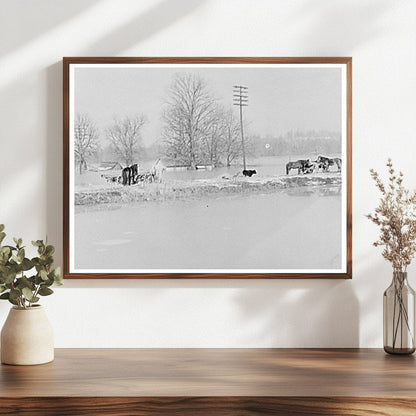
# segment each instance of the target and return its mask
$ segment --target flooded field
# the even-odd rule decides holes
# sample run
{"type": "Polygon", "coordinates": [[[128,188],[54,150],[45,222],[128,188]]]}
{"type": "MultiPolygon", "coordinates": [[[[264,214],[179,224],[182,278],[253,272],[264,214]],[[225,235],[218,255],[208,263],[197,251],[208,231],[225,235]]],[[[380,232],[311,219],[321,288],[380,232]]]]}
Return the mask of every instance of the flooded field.
{"type": "MultiPolygon", "coordinates": [[[[247,169],[256,169],[257,173],[254,178],[263,178],[267,177],[285,175],[286,173],[285,167],[287,162],[302,159],[316,159],[317,155],[297,155],[295,156],[285,156],[263,157],[250,159],[247,165],[247,169]]],[[[171,181],[190,181],[204,179],[213,179],[221,177],[225,175],[231,177],[242,171],[241,165],[233,165],[229,167],[221,167],[210,170],[208,169],[188,170],[184,169],[174,169],[168,168],[164,175],[164,180],[168,182],[171,181]]],[[[102,178],[100,172],[85,172],[81,175],[75,172],[75,190],[85,189],[92,186],[103,185],[107,185],[106,179],[102,178]]],[[[155,161],[139,163],[139,171],[143,173],[150,170],[155,161]]],[[[115,171],[113,175],[119,175],[122,171],[115,171]]],[[[292,170],[290,175],[296,175],[296,170],[292,170]]],[[[331,172],[336,171],[336,167],[331,167],[331,172]]],[[[340,155],[331,155],[335,157],[340,155]]]]}
{"type": "Polygon", "coordinates": [[[110,205],[75,213],[75,269],[82,269],[291,269],[329,269],[341,267],[341,193],[321,186],[316,188],[307,187],[259,195],[229,195],[219,198],[201,198],[193,200],[139,202],[125,205],[110,205]]]}

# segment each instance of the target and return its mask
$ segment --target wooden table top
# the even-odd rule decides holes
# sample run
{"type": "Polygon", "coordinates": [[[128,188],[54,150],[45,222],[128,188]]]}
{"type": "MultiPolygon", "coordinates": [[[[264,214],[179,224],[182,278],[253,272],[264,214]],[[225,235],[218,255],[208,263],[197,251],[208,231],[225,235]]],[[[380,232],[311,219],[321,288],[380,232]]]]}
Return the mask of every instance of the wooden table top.
{"type": "Polygon", "coordinates": [[[131,397],[212,396],[328,397],[393,397],[416,398],[416,362],[414,356],[389,356],[380,349],[57,349],[54,362],[38,366],[0,366],[0,398],[25,397],[48,397],[127,396],[131,397]]]}

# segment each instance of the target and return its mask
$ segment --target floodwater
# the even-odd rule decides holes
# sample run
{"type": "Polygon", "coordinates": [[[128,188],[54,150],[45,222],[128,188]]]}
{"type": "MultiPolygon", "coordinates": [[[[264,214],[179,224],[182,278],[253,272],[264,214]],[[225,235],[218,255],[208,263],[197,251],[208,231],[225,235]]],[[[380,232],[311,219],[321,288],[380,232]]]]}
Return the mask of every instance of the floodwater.
{"type": "Polygon", "coordinates": [[[262,195],[235,195],[218,198],[209,197],[193,200],[162,202],[150,201],[115,207],[106,207],[75,213],[75,269],[289,269],[332,269],[341,267],[341,220],[341,192],[324,192],[321,186],[319,192],[307,188],[296,192],[279,192],[262,195]]]}
{"type": "MultiPolygon", "coordinates": [[[[314,155],[297,155],[292,157],[286,156],[281,156],[250,158],[247,164],[247,169],[255,169],[257,172],[255,178],[269,177],[272,176],[286,175],[286,163],[291,160],[306,159],[314,160],[318,156],[314,155]]],[[[174,180],[185,181],[189,181],[201,179],[209,179],[218,178],[224,175],[231,177],[240,172],[241,173],[243,168],[239,165],[233,165],[229,167],[221,167],[210,170],[201,168],[197,170],[176,169],[168,169],[164,175],[164,180],[169,181],[174,180]]],[[[74,177],[76,190],[87,189],[91,186],[98,185],[108,185],[105,179],[101,177],[101,172],[84,172],[81,176],[76,171],[74,177]]],[[[151,168],[155,161],[147,161],[139,164],[139,170],[141,173],[150,171],[151,168]]],[[[298,174],[295,168],[289,173],[292,175],[298,174]]],[[[338,171],[335,166],[330,168],[330,171],[338,171]]],[[[114,175],[120,175],[122,171],[115,171],[114,175]]],[[[331,157],[340,157],[340,155],[328,155],[331,157]]]]}

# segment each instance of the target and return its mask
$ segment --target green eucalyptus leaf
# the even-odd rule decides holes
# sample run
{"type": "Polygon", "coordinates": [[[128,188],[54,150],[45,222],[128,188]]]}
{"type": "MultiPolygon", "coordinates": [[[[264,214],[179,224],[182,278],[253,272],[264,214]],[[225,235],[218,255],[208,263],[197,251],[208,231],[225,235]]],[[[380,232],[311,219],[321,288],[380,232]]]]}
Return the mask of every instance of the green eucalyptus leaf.
{"type": "Polygon", "coordinates": [[[62,276],[61,269],[60,267],[56,267],[53,272],[54,274],[54,284],[57,285],[61,285],[63,284],[63,280],[62,276]]]}
{"type": "Polygon", "coordinates": [[[25,298],[30,302],[32,301],[30,300],[34,297],[33,294],[32,290],[27,287],[24,287],[22,290],[22,292],[25,298]]]}
{"type": "Polygon", "coordinates": [[[10,290],[10,299],[13,300],[17,300],[21,295],[22,294],[20,290],[16,288],[14,288],[10,290]]]}
{"type": "Polygon", "coordinates": [[[44,283],[44,282],[40,276],[39,275],[35,275],[34,278],[34,283],[37,285],[44,283]]]}
{"type": "Polygon", "coordinates": [[[0,243],[3,241],[6,236],[7,235],[3,232],[0,232],[0,243]]]}
{"type": "Polygon", "coordinates": [[[22,248],[20,248],[18,252],[16,257],[18,258],[19,263],[21,263],[25,257],[25,250],[22,248]]]}
{"type": "Polygon", "coordinates": [[[31,290],[31,291],[35,290],[36,287],[34,283],[29,280],[26,276],[23,276],[18,279],[17,287],[22,290],[25,288],[27,288],[31,290]]]}
{"type": "Polygon", "coordinates": [[[6,257],[8,258],[11,252],[11,251],[10,247],[6,246],[4,246],[0,248],[0,253],[6,257]]]}
{"type": "Polygon", "coordinates": [[[4,231],[5,227],[5,225],[4,224],[0,224],[0,232],[4,231]]]}
{"type": "Polygon", "coordinates": [[[53,256],[45,256],[47,255],[43,256],[43,263],[44,265],[48,265],[50,268],[53,264],[54,260],[53,256]]]}
{"type": "Polygon", "coordinates": [[[4,275],[3,278],[3,283],[6,284],[12,284],[15,279],[16,275],[17,274],[12,271],[9,271],[8,274],[4,275]]]}
{"type": "Polygon", "coordinates": [[[8,289],[3,285],[0,285],[0,293],[2,293],[6,290],[8,289]]]}
{"type": "Polygon", "coordinates": [[[31,270],[34,266],[33,262],[29,259],[25,257],[22,261],[20,265],[22,270],[22,271],[26,271],[31,270]]]}
{"type": "Polygon", "coordinates": [[[42,280],[44,281],[48,280],[48,276],[47,272],[43,269],[41,270],[40,270],[39,274],[42,280]]]}
{"type": "Polygon", "coordinates": [[[54,246],[50,245],[47,245],[45,251],[45,255],[50,256],[54,254],[55,250],[54,246]]]}
{"type": "Polygon", "coordinates": [[[0,250],[0,264],[1,266],[5,265],[8,261],[9,256],[5,252],[0,250]]]}
{"type": "Polygon", "coordinates": [[[39,289],[38,294],[42,296],[46,296],[50,295],[54,293],[53,290],[48,287],[44,286],[43,286],[39,289]]]}

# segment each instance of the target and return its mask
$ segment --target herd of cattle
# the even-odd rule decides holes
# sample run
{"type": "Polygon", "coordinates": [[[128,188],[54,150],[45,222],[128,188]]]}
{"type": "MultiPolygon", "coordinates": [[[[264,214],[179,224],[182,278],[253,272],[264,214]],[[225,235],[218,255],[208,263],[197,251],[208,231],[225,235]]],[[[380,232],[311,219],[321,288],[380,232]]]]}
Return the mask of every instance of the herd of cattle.
{"type": "Polygon", "coordinates": [[[291,161],[286,164],[286,174],[288,175],[292,169],[297,169],[299,174],[304,174],[316,172],[320,170],[323,172],[328,172],[331,166],[336,166],[339,173],[342,167],[342,162],[341,158],[330,158],[322,156],[318,156],[315,162],[308,159],[302,159],[295,161],[291,161]]]}

